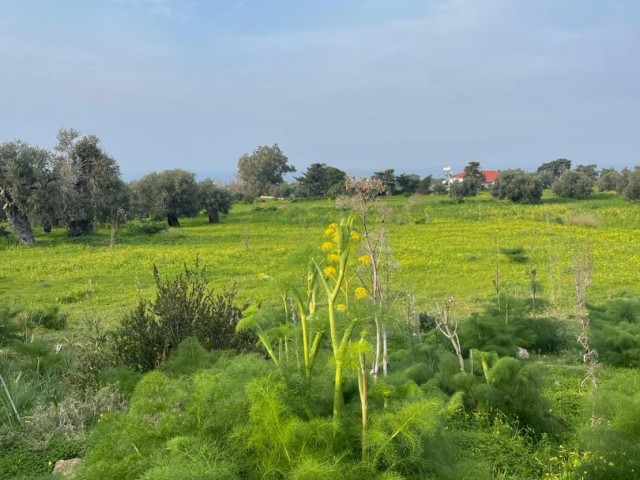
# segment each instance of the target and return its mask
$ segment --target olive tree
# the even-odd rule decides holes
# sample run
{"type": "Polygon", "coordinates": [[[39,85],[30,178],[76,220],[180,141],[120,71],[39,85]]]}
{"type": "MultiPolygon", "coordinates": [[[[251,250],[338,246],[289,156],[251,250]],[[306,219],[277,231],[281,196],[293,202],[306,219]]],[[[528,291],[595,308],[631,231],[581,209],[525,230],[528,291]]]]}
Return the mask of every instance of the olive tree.
{"type": "Polygon", "coordinates": [[[520,169],[502,171],[492,187],[492,197],[499,199],[508,199],[515,203],[530,204],[539,202],[542,196],[543,190],[543,184],[539,177],[535,174],[527,173],[520,169]]]}
{"type": "Polygon", "coordinates": [[[219,214],[222,213],[227,214],[231,208],[232,204],[232,195],[230,191],[224,188],[219,187],[212,179],[206,179],[199,183],[199,195],[200,207],[207,211],[209,223],[219,223],[219,214]]]}
{"type": "Polygon", "coordinates": [[[543,163],[537,170],[539,176],[543,184],[544,188],[550,187],[554,182],[558,180],[563,173],[571,169],[571,160],[563,158],[552,161],[543,163]]]}
{"type": "Polygon", "coordinates": [[[19,243],[28,245],[35,243],[30,217],[38,214],[42,209],[45,192],[52,187],[52,171],[53,167],[51,152],[28,144],[21,141],[12,141],[0,145],[0,204],[10,226],[15,233],[19,243]]]}
{"type": "Polygon", "coordinates": [[[176,227],[180,226],[179,217],[184,216],[196,216],[200,208],[199,188],[194,173],[179,169],[151,173],[136,181],[131,183],[133,210],[138,216],[145,217],[159,218],[166,217],[169,226],[176,227]]]}
{"type": "Polygon", "coordinates": [[[450,196],[460,198],[476,196],[478,191],[482,188],[486,179],[480,167],[480,162],[471,162],[464,168],[464,177],[462,182],[455,182],[450,185],[449,192],[450,196]]]}
{"type": "Polygon", "coordinates": [[[591,195],[594,186],[594,182],[590,177],[583,173],[572,170],[567,170],[553,183],[552,188],[553,192],[560,197],[571,198],[585,198],[591,195]]]}
{"type": "Polygon", "coordinates": [[[116,160],[102,149],[99,138],[94,135],[81,136],[78,131],[71,129],[61,129],[58,134],[58,142],[55,149],[58,153],[55,159],[55,176],[61,192],[63,209],[61,217],[68,227],[70,235],[74,236],[92,232],[94,223],[112,219],[118,209],[127,201],[126,187],[120,176],[120,170],[116,160]]]}
{"type": "Polygon", "coordinates": [[[597,181],[598,190],[602,192],[613,191],[617,191],[623,179],[622,174],[612,168],[608,168],[601,171],[597,181]]]}
{"type": "Polygon", "coordinates": [[[625,200],[634,201],[640,200],[640,167],[636,167],[633,171],[626,172],[625,178],[624,187],[622,191],[622,195],[625,200]]]}
{"type": "Polygon", "coordinates": [[[277,144],[270,146],[260,146],[251,154],[246,154],[242,155],[238,162],[238,175],[243,184],[244,190],[246,194],[254,196],[269,195],[272,188],[283,183],[283,174],[296,171],[294,166],[288,163],[288,159],[277,144]]]}

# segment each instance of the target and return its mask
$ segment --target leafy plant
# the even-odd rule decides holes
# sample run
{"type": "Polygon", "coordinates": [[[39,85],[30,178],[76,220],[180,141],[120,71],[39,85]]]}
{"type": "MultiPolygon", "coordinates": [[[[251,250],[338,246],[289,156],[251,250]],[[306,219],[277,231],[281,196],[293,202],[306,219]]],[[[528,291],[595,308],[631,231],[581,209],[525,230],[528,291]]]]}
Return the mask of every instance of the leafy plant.
{"type": "Polygon", "coordinates": [[[152,303],[141,299],[138,305],[122,322],[115,333],[115,352],[119,361],[141,371],[147,371],[156,367],[169,357],[182,341],[188,337],[194,337],[206,350],[221,349],[229,349],[237,351],[246,351],[254,349],[255,337],[251,332],[236,332],[236,326],[248,304],[237,305],[235,301],[236,290],[227,290],[216,294],[209,288],[205,270],[196,262],[192,269],[185,264],[183,272],[173,279],[163,280],[155,266],[154,275],[157,289],[156,300],[152,303]]]}

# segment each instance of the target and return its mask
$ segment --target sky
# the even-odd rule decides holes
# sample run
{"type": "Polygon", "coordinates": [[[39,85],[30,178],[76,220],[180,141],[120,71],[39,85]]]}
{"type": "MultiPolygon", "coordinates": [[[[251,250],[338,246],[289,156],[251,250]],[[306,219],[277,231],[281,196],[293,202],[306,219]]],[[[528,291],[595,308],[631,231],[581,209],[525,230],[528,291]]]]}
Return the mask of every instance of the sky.
{"type": "Polygon", "coordinates": [[[231,179],[237,172],[237,159],[259,146],[277,143],[300,174],[312,163],[324,163],[358,176],[392,168],[398,173],[441,176],[444,166],[460,172],[469,161],[479,161],[484,169],[520,168],[534,171],[541,163],[567,157],[576,165],[596,163],[599,167],[629,168],[640,163],[640,3],[636,0],[77,0],[0,0],[0,142],[18,139],[49,149],[55,145],[58,128],[69,127],[99,136],[104,150],[118,160],[124,178],[130,180],[151,172],[179,168],[195,172],[199,178],[231,179]]]}

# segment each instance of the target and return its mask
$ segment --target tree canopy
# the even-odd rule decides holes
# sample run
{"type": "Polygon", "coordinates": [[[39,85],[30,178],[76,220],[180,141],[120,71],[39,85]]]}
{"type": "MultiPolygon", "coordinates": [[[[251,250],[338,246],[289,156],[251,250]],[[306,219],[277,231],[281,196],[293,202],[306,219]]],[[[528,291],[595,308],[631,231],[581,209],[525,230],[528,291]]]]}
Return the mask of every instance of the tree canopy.
{"type": "Polygon", "coordinates": [[[308,167],[306,172],[300,177],[295,178],[299,185],[298,191],[301,196],[308,197],[334,197],[345,192],[345,185],[346,173],[334,167],[321,163],[313,163],[308,167]]]}
{"type": "Polygon", "coordinates": [[[585,198],[591,195],[594,185],[594,181],[584,173],[578,172],[574,170],[567,170],[552,184],[552,189],[557,196],[568,198],[585,198]]]}
{"type": "Polygon", "coordinates": [[[207,211],[209,223],[219,223],[219,213],[227,214],[231,208],[232,204],[232,196],[230,191],[224,188],[219,187],[212,179],[206,179],[199,183],[199,195],[200,207],[207,211]]]}
{"type": "Polygon", "coordinates": [[[198,213],[200,206],[199,190],[196,182],[194,173],[179,169],[151,173],[139,180],[130,184],[133,194],[134,211],[140,216],[157,218],[166,217],[170,226],[179,226],[179,216],[194,216],[198,213]]]}
{"type": "Polygon", "coordinates": [[[563,173],[571,169],[571,160],[561,158],[553,161],[543,163],[537,170],[544,187],[545,188],[549,187],[557,180],[558,180],[563,173]]]}
{"type": "Polygon", "coordinates": [[[288,159],[277,144],[270,146],[260,146],[251,154],[246,154],[242,155],[238,162],[238,175],[244,186],[245,193],[254,196],[269,195],[272,188],[282,183],[284,174],[290,172],[295,172],[296,170],[294,166],[288,163],[288,159]]]}
{"type": "Polygon", "coordinates": [[[502,171],[492,187],[492,196],[499,199],[508,199],[515,203],[529,204],[539,202],[542,196],[543,190],[542,182],[536,174],[526,173],[520,169],[502,171]]]}
{"type": "Polygon", "coordinates": [[[115,214],[114,210],[126,203],[127,199],[125,185],[120,176],[120,169],[115,159],[104,152],[96,135],[81,136],[78,131],[71,129],[61,129],[58,134],[58,142],[55,149],[59,153],[56,157],[56,175],[61,191],[64,208],[62,216],[69,229],[70,236],[92,231],[94,222],[105,221],[115,214]]]}
{"type": "Polygon", "coordinates": [[[479,162],[469,162],[464,170],[465,175],[462,182],[455,181],[451,184],[449,192],[452,197],[464,198],[465,197],[472,197],[476,196],[478,191],[482,188],[486,179],[483,173],[479,162]]]}
{"type": "Polygon", "coordinates": [[[29,145],[20,141],[14,141],[0,144],[0,203],[10,225],[16,234],[18,241],[23,244],[31,244],[35,242],[30,221],[30,217],[42,212],[44,193],[52,179],[52,172],[53,168],[52,157],[49,151],[29,145]]]}

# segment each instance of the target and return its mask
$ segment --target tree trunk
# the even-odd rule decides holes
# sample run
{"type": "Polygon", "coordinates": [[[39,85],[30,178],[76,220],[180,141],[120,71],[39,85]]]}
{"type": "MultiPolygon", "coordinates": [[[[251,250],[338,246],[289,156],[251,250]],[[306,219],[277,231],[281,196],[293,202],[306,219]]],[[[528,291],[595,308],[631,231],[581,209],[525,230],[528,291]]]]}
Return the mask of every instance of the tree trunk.
{"type": "Polygon", "coordinates": [[[208,215],[209,223],[211,223],[215,224],[219,223],[219,213],[217,209],[213,209],[209,211],[208,215]]]}
{"type": "Polygon", "coordinates": [[[168,214],[167,217],[167,221],[169,226],[172,227],[179,227],[180,225],[179,221],[177,216],[173,214],[168,214]]]}
{"type": "Polygon", "coordinates": [[[91,233],[93,230],[93,225],[90,219],[82,219],[80,220],[73,220],[69,222],[68,231],[68,236],[73,237],[80,236],[84,234],[91,233]]]}
{"type": "Polygon", "coordinates": [[[0,199],[4,204],[3,208],[9,224],[11,228],[15,233],[20,244],[27,245],[33,245],[35,241],[32,229],[27,215],[21,212],[13,202],[10,196],[2,189],[0,189],[0,199]]]}

